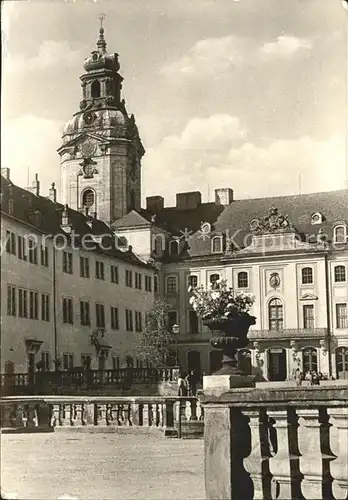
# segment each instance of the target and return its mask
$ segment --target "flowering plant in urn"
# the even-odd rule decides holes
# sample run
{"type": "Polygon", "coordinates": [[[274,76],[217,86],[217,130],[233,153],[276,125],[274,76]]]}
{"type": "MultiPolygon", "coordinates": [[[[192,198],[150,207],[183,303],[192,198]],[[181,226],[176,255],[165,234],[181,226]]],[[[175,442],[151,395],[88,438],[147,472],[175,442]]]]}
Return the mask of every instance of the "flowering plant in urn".
{"type": "Polygon", "coordinates": [[[194,288],[190,287],[189,290],[191,296],[189,301],[192,307],[196,312],[198,316],[202,318],[204,324],[209,327],[213,334],[211,341],[212,346],[223,351],[222,366],[224,367],[215,374],[227,374],[244,375],[237,367],[237,362],[236,357],[238,349],[246,347],[248,343],[247,334],[250,326],[255,324],[255,317],[250,315],[249,312],[255,300],[255,295],[243,292],[235,292],[232,287],[227,287],[227,280],[219,280],[207,288],[202,286],[194,288]]]}

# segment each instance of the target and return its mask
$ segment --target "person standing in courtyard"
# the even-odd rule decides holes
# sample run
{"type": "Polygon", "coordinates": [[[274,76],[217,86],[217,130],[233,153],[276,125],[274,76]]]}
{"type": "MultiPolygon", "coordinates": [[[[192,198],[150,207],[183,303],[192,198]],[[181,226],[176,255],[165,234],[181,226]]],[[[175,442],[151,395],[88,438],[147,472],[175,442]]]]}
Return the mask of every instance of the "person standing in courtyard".
{"type": "Polygon", "coordinates": [[[178,378],[178,396],[187,396],[187,387],[186,380],[182,374],[180,374],[180,375],[178,378]]]}

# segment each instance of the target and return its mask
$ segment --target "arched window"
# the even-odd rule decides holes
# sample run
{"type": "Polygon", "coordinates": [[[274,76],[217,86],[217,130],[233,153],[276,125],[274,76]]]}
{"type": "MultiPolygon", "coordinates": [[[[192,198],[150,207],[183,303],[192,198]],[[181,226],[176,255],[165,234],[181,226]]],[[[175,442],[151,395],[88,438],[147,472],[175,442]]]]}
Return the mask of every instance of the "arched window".
{"type": "Polygon", "coordinates": [[[167,294],[175,294],[177,291],[177,280],[176,276],[168,276],[166,282],[166,288],[167,294]]]}
{"type": "Polygon", "coordinates": [[[247,288],[248,286],[248,273],[244,271],[240,271],[237,276],[238,288],[247,288]]]}
{"type": "Polygon", "coordinates": [[[335,266],[334,271],[334,280],[336,283],[339,282],[345,282],[346,280],[346,270],[345,266],[341,265],[337,265],[339,266],[335,266]]]}
{"type": "Polygon", "coordinates": [[[169,251],[170,255],[174,255],[174,256],[179,254],[179,242],[175,240],[174,240],[170,242],[169,247],[169,251]]]}
{"type": "Polygon", "coordinates": [[[277,298],[273,298],[269,303],[269,329],[272,330],[282,330],[283,328],[283,307],[282,302],[277,298]]]}
{"type": "Polygon", "coordinates": [[[212,245],[211,249],[212,253],[220,253],[223,251],[223,247],[222,236],[215,236],[212,238],[212,242],[211,245],[212,245]]]}
{"type": "Polygon", "coordinates": [[[333,237],[334,243],[346,243],[347,239],[347,229],[345,225],[341,224],[342,225],[337,225],[334,229],[334,239],[333,237]]]}
{"type": "Polygon", "coordinates": [[[95,198],[94,193],[92,189],[87,189],[83,192],[82,199],[82,203],[83,207],[90,207],[94,205],[94,202],[95,198]]]}
{"type": "Polygon", "coordinates": [[[212,274],[211,274],[209,278],[210,283],[212,286],[216,284],[216,282],[220,280],[220,274],[216,273],[212,274]]]}
{"type": "Polygon", "coordinates": [[[188,286],[194,288],[196,288],[198,285],[198,279],[197,275],[192,275],[188,276],[188,286]]]}
{"type": "Polygon", "coordinates": [[[336,372],[337,378],[342,379],[348,378],[348,347],[346,346],[341,346],[336,349],[336,372]]]}
{"type": "Polygon", "coordinates": [[[97,80],[96,80],[92,82],[91,87],[91,97],[94,98],[99,98],[101,93],[101,89],[100,82],[97,80]]]}
{"type": "Polygon", "coordinates": [[[303,372],[305,373],[308,371],[318,371],[317,356],[317,351],[315,348],[311,347],[307,347],[302,350],[303,356],[303,372]]]}
{"type": "Polygon", "coordinates": [[[251,354],[250,350],[246,349],[240,349],[238,352],[238,368],[247,375],[251,375],[252,371],[251,358],[251,354]]]}
{"type": "Polygon", "coordinates": [[[313,282],[313,269],[310,267],[306,267],[302,269],[302,284],[312,284],[313,282]]]}

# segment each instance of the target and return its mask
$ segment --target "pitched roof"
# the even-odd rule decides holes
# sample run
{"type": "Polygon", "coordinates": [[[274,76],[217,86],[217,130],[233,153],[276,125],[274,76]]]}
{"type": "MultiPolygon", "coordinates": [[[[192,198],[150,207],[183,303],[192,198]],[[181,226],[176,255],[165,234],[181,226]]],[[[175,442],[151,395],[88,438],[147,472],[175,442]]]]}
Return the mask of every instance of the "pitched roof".
{"type": "MultiPolygon", "coordinates": [[[[181,258],[188,258],[200,255],[207,255],[211,253],[211,238],[203,238],[200,230],[201,222],[210,222],[212,230],[210,236],[221,234],[227,236],[233,236],[235,242],[241,249],[250,244],[250,222],[254,219],[259,219],[266,216],[272,206],[276,207],[280,214],[287,215],[297,231],[301,236],[317,235],[320,228],[328,237],[328,241],[332,240],[333,225],[338,222],[348,223],[348,189],[334,191],[287,196],[279,196],[253,199],[235,200],[227,206],[223,206],[212,203],[200,204],[196,209],[186,210],[179,210],[174,207],[165,208],[160,212],[156,214],[156,225],[165,229],[174,235],[183,235],[186,229],[191,234],[181,254],[181,258]],[[323,219],[322,224],[312,224],[311,217],[316,212],[322,213],[323,219]]],[[[149,218],[149,212],[144,209],[141,213],[144,217],[149,218]]],[[[178,260],[177,255],[173,259],[178,260]]]]}
{"type": "Polygon", "coordinates": [[[111,227],[117,229],[127,228],[134,227],[149,226],[149,221],[137,212],[133,210],[127,214],[122,218],[117,220],[111,224],[111,227]]]}
{"type": "MultiPolygon", "coordinates": [[[[67,237],[69,237],[62,226],[62,214],[65,206],[42,196],[37,196],[33,193],[17,186],[3,176],[1,176],[1,187],[2,193],[1,212],[15,218],[23,223],[35,228],[41,233],[54,235],[63,234],[67,237]],[[13,210],[9,214],[9,200],[13,199],[13,210]]],[[[101,220],[87,216],[81,212],[68,208],[68,215],[69,225],[74,233],[76,246],[85,236],[86,247],[88,250],[88,237],[93,240],[95,249],[99,253],[107,254],[120,260],[144,267],[151,267],[151,265],[145,263],[134,254],[131,250],[123,251],[115,246],[115,236],[111,228],[101,220]],[[102,245],[98,243],[98,238],[93,239],[93,237],[103,236],[102,245]],[[111,250],[106,250],[109,246],[111,250]]]]}

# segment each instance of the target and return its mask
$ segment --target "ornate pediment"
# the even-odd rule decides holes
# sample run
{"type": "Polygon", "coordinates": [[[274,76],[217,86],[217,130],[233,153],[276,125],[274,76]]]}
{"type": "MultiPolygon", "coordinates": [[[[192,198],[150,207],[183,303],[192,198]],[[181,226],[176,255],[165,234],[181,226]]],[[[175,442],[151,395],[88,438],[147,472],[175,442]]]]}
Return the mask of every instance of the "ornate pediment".
{"type": "Polygon", "coordinates": [[[312,300],[318,300],[318,297],[315,295],[310,293],[306,293],[302,295],[300,299],[301,301],[312,300]]]}
{"type": "Polygon", "coordinates": [[[276,207],[272,206],[269,210],[269,213],[265,216],[260,218],[254,219],[250,222],[250,227],[253,232],[257,234],[266,234],[292,232],[296,231],[294,226],[290,220],[288,215],[280,214],[276,207]]]}
{"type": "Polygon", "coordinates": [[[90,157],[97,153],[98,148],[103,151],[109,144],[109,140],[106,139],[104,135],[100,135],[91,133],[82,133],[67,142],[58,149],[58,152],[60,155],[67,152],[76,156],[77,155],[81,157],[86,157],[87,154],[90,157]]]}

